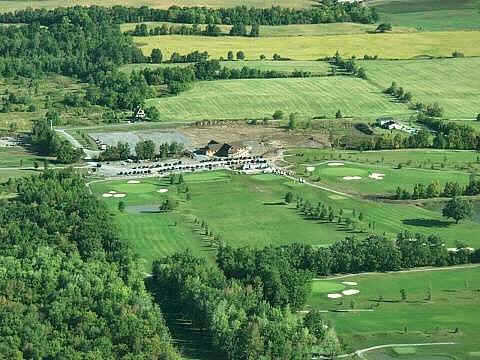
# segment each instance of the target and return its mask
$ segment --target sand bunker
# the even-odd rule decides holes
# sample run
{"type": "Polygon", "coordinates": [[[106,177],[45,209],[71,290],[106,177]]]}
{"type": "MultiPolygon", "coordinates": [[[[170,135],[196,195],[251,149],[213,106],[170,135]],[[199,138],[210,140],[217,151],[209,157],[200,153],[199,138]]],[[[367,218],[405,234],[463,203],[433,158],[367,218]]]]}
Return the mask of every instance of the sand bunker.
{"type": "Polygon", "coordinates": [[[383,180],[383,179],[385,175],[386,174],[378,173],[373,173],[369,175],[369,178],[376,180],[383,180]]]}
{"type": "Polygon", "coordinates": [[[348,286],[354,286],[358,285],[357,282],[353,282],[345,281],[341,283],[348,286]]]}
{"type": "Polygon", "coordinates": [[[329,195],[328,197],[333,200],[343,200],[347,198],[339,195],[329,195]]]}
{"type": "Polygon", "coordinates": [[[315,169],[315,167],[306,167],[306,170],[309,172],[313,172],[315,169]]]}
{"type": "Polygon", "coordinates": [[[162,188],[164,189],[160,189],[156,192],[160,193],[164,193],[168,192],[168,189],[162,188]]]}
{"type": "Polygon", "coordinates": [[[344,166],[344,163],[336,162],[331,162],[327,164],[329,165],[327,166],[344,166]]]}
{"type": "Polygon", "coordinates": [[[344,179],[342,180],[360,180],[363,178],[359,176],[346,176],[342,178],[344,179]]]}
{"type": "Polygon", "coordinates": [[[352,295],[358,294],[360,292],[359,290],[349,289],[350,290],[346,290],[342,291],[342,294],[347,296],[352,295]]]}
{"type": "Polygon", "coordinates": [[[109,193],[104,193],[102,196],[105,198],[112,197],[113,195],[109,193]]]}
{"type": "Polygon", "coordinates": [[[130,180],[126,183],[131,184],[138,184],[141,182],[137,180],[130,180]]]}
{"type": "Polygon", "coordinates": [[[116,191],[112,191],[114,190],[110,191],[109,190],[109,194],[116,194],[116,191]]]}
{"type": "Polygon", "coordinates": [[[340,298],[344,295],[337,293],[330,293],[332,294],[328,294],[327,297],[331,299],[335,299],[340,298]]]}
{"type": "Polygon", "coordinates": [[[118,198],[122,198],[126,196],[126,194],[122,193],[117,193],[119,194],[114,194],[113,197],[118,198]]]}

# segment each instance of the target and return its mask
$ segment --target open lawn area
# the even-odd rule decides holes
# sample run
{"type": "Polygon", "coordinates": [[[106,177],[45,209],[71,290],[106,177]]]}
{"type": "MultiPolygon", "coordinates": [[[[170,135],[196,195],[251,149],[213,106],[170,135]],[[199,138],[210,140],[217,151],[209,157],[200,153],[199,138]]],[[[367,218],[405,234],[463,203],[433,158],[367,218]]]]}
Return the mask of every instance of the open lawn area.
{"type": "MultiPolygon", "coordinates": [[[[455,118],[473,119],[480,111],[479,85],[480,81],[480,58],[458,58],[454,59],[417,60],[401,61],[363,61],[360,66],[365,66],[370,81],[385,89],[389,87],[392,81],[396,81],[398,85],[411,92],[413,96],[413,102],[422,102],[426,104],[437,102],[444,108],[446,117],[455,118]]],[[[467,49],[466,54],[470,53],[467,49]]]]}
{"type": "Polygon", "coordinates": [[[434,31],[439,30],[465,30],[480,29],[480,25],[478,21],[480,2],[479,0],[382,0],[373,0],[368,2],[369,6],[375,6],[379,13],[382,22],[390,22],[394,27],[398,26],[414,28],[420,30],[434,31]]]}
{"type": "Polygon", "coordinates": [[[281,110],[285,113],[297,112],[301,115],[333,117],[340,108],[344,116],[374,116],[380,114],[403,114],[411,112],[405,105],[392,102],[376,87],[361,79],[340,76],[335,77],[288,79],[221,80],[195,83],[193,89],[176,96],[152,99],[147,100],[147,106],[157,106],[163,120],[184,120],[258,118],[270,116],[277,110],[281,110]]]}
{"type": "Polygon", "coordinates": [[[107,204],[114,214],[123,238],[133,244],[148,269],[152,260],[161,256],[189,248],[197,255],[206,255],[212,258],[214,251],[209,241],[194,223],[195,218],[208,224],[209,230],[232,246],[247,246],[264,247],[270,245],[281,245],[297,242],[320,246],[328,244],[352,234],[363,235],[340,224],[305,219],[295,208],[295,204],[285,205],[283,199],[286,192],[290,191],[316,204],[320,202],[333,207],[336,213],[343,208],[344,218],[352,216],[353,210],[364,215],[364,228],[371,221],[375,222],[375,231],[393,237],[403,229],[427,234],[438,233],[450,245],[461,239],[476,248],[480,245],[477,235],[480,230],[480,224],[467,221],[457,225],[443,219],[438,212],[405,204],[387,204],[361,200],[333,194],[306,185],[296,184],[284,178],[270,175],[251,176],[235,175],[225,172],[213,172],[184,175],[185,181],[191,194],[191,200],[186,202],[184,193],[177,193],[176,185],[170,185],[168,181],[155,179],[139,179],[140,184],[128,184],[126,180],[93,183],[91,187],[95,194],[107,204]],[[158,213],[158,207],[167,196],[179,200],[178,209],[168,213],[158,213]],[[124,198],[102,197],[110,191],[127,194],[124,198]],[[118,201],[125,201],[126,209],[124,213],[118,213],[118,201]],[[161,189],[168,189],[168,193],[157,192],[161,189]]]}
{"type": "Polygon", "coordinates": [[[472,46],[480,40],[480,31],[458,31],[456,32],[426,32],[382,34],[361,34],[345,35],[340,38],[334,35],[324,36],[301,36],[293,38],[286,36],[253,38],[243,37],[210,37],[173,35],[163,36],[135,37],[134,40],[146,55],[150,55],[153,48],[160,48],[165,57],[169,58],[174,51],[183,54],[189,53],[194,50],[206,51],[214,58],[226,57],[228,52],[242,50],[248,60],[258,59],[262,54],[269,58],[275,53],[285,57],[297,60],[315,60],[328,56],[333,56],[337,50],[343,55],[348,57],[354,55],[361,58],[365,54],[378,56],[387,59],[407,59],[425,55],[434,56],[450,56],[453,51],[457,50],[469,56],[480,56],[480,47],[472,46]]]}
{"type": "MultiPolygon", "coordinates": [[[[369,346],[396,343],[457,342],[458,345],[447,348],[435,348],[435,353],[447,353],[458,356],[454,359],[466,359],[469,352],[479,351],[478,332],[480,325],[480,267],[467,269],[420,272],[362,275],[326,281],[329,284],[337,284],[341,287],[359,290],[358,294],[349,296],[345,295],[338,299],[328,299],[327,293],[341,293],[340,289],[336,291],[313,292],[308,301],[308,308],[325,310],[346,309],[366,309],[374,311],[351,313],[339,313],[331,312],[325,315],[333,324],[350,350],[364,348],[369,346]],[[402,302],[400,294],[400,289],[405,289],[407,299],[402,302]],[[353,286],[343,285],[344,281],[358,283],[353,286]],[[431,290],[431,300],[427,295],[431,290]]],[[[368,359],[377,360],[391,358],[369,357],[368,359]]],[[[414,357],[410,359],[432,359],[434,358],[414,357]]],[[[418,354],[428,354],[417,348],[418,354]]]]}

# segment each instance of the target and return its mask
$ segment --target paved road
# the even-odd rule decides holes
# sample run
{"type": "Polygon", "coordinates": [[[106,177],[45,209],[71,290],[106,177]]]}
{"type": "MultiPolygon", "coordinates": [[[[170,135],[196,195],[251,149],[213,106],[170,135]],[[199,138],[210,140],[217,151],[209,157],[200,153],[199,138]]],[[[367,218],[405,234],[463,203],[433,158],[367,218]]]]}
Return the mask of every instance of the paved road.
{"type": "Polygon", "coordinates": [[[71,143],[74,148],[78,148],[83,149],[83,150],[85,154],[85,159],[92,159],[97,157],[100,153],[100,151],[89,150],[89,149],[84,148],[82,144],[71,135],[68,133],[63,129],[55,129],[55,131],[61,134],[71,143]]]}
{"type": "Polygon", "coordinates": [[[358,356],[361,359],[366,359],[368,358],[364,356],[364,353],[374,350],[385,348],[396,347],[407,347],[428,346],[449,345],[454,345],[457,343],[453,342],[441,342],[437,343],[427,343],[405,344],[391,344],[375,346],[355,351],[353,354],[348,354],[337,357],[345,357],[350,356],[354,354],[358,356]]]}

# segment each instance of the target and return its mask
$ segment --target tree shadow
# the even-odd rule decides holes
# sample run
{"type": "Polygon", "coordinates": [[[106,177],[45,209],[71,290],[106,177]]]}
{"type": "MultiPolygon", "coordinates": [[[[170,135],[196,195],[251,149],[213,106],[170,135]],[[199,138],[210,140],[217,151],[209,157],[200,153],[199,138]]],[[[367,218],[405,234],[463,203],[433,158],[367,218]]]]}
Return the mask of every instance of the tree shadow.
{"type": "Polygon", "coordinates": [[[405,219],[401,222],[406,225],[422,227],[439,227],[444,228],[449,227],[453,223],[449,221],[430,219],[405,219]]]}
{"type": "Polygon", "coordinates": [[[264,202],[263,205],[274,206],[283,205],[287,205],[287,203],[283,201],[274,201],[270,202],[264,202]]]}

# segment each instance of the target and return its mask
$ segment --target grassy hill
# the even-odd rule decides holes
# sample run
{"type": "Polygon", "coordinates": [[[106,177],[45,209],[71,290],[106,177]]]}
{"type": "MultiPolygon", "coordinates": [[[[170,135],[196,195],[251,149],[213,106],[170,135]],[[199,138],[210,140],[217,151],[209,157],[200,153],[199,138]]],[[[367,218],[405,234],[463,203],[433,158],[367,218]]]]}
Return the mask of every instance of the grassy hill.
{"type": "Polygon", "coordinates": [[[480,111],[479,85],[480,81],[480,58],[458,58],[451,59],[404,61],[366,61],[361,64],[366,68],[370,80],[376,83],[382,88],[387,88],[394,80],[407,91],[412,91],[414,101],[419,101],[427,104],[437,102],[445,109],[445,116],[450,117],[473,119],[480,111]]]}
{"type": "Polygon", "coordinates": [[[146,55],[150,55],[153,48],[160,48],[167,58],[174,52],[185,54],[194,50],[207,51],[213,58],[226,57],[228,51],[244,50],[247,60],[258,59],[262,54],[270,59],[274,53],[297,60],[314,60],[327,56],[331,56],[338,50],[344,55],[361,57],[365,54],[372,55],[377,55],[381,58],[392,59],[400,58],[406,59],[424,55],[437,56],[450,56],[453,51],[457,50],[463,52],[468,56],[480,56],[480,48],[471,45],[480,42],[480,32],[472,31],[458,31],[456,32],[425,32],[381,34],[352,34],[339,37],[334,35],[319,36],[300,36],[293,39],[288,36],[250,38],[246,37],[219,37],[185,36],[177,35],[142,37],[135,37],[134,40],[146,55]]]}
{"type": "Polygon", "coordinates": [[[290,79],[262,79],[213,81],[196,83],[192,89],[177,96],[147,100],[147,105],[154,105],[159,109],[163,120],[200,120],[205,119],[260,118],[271,115],[275,110],[281,110],[286,113],[297,112],[301,115],[334,117],[335,113],[340,109],[344,116],[375,116],[381,114],[404,114],[410,111],[405,105],[392,102],[377,88],[366,81],[355,78],[338,76],[334,77],[290,79]]]}

